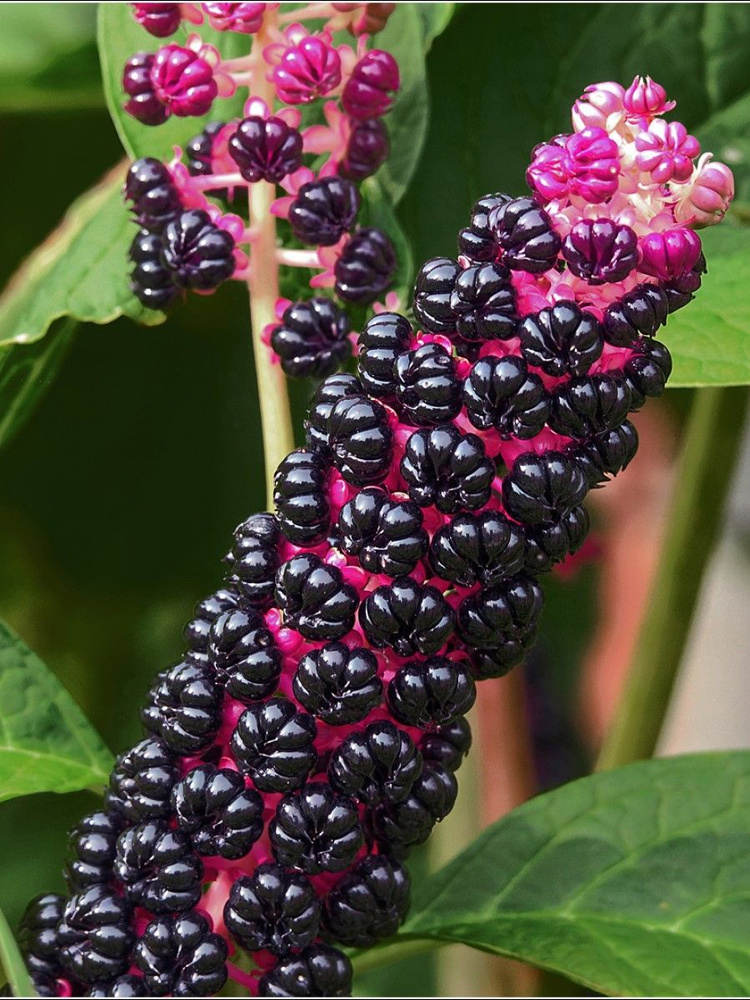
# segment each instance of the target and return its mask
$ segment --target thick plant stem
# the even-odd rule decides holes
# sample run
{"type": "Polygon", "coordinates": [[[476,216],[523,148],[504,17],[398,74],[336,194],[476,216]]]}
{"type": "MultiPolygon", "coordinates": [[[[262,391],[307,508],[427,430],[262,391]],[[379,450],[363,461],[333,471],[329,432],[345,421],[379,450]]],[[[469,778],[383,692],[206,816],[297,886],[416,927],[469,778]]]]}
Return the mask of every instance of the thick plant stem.
{"type": "MultiPolygon", "coordinates": [[[[261,338],[265,327],[275,321],[275,304],[279,294],[278,265],[276,257],[276,221],[270,210],[275,194],[274,186],[265,180],[249,185],[250,222],[257,235],[250,251],[250,264],[247,283],[250,299],[250,312],[255,365],[259,397],[264,453],[265,480],[267,485],[268,509],[273,509],[273,475],[279,463],[294,447],[293,431],[285,376],[279,364],[272,364],[271,353],[261,338]]],[[[266,79],[266,67],[262,59],[262,49],[270,40],[267,34],[275,15],[270,9],[265,16],[263,27],[253,42],[252,59],[255,70],[252,96],[262,98],[272,110],[274,97],[273,87],[266,79]]]]}
{"type": "Polygon", "coordinates": [[[652,587],[647,613],[641,626],[621,703],[600,755],[596,769],[609,769],[654,755],[688,637],[704,574],[720,532],[724,505],[744,431],[749,391],[744,387],[699,389],[695,398],[675,478],[674,491],[659,566],[652,587]]]}

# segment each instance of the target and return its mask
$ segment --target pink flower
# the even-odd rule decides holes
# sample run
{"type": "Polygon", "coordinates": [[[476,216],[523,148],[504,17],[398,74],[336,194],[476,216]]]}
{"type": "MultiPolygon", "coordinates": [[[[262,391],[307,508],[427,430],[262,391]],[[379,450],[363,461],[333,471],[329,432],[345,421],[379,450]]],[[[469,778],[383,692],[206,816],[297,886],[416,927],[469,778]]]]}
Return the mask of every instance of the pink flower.
{"type": "Polygon", "coordinates": [[[669,280],[679,278],[692,270],[701,255],[701,240],[695,232],[686,228],[678,228],[660,233],[650,233],[638,242],[642,257],[638,271],[656,278],[669,280]]]}
{"type": "Polygon", "coordinates": [[[711,154],[707,153],[698,163],[689,187],[675,207],[675,218],[694,229],[713,225],[722,221],[734,196],[734,179],[731,169],[723,163],[711,161],[711,154]]]}
{"type": "Polygon", "coordinates": [[[245,34],[254,34],[260,29],[266,10],[270,7],[276,7],[278,4],[256,3],[242,3],[208,2],[200,5],[207,16],[211,27],[219,31],[232,31],[245,34]]]}
{"type": "Polygon", "coordinates": [[[629,117],[636,118],[644,116],[649,118],[666,113],[676,107],[676,101],[667,101],[665,89],[648,77],[636,76],[625,92],[623,101],[624,107],[629,117]]]}
{"type": "Polygon", "coordinates": [[[292,25],[285,31],[287,46],[271,45],[266,48],[265,53],[270,61],[278,61],[268,78],[276,85],[278,97],[289,104],[304,104],[329,93],[340,84],[342,74],[340,57],[328,34],[311,35],[300,25],[292,25]]]}
{"type": "Polygon", "coordinates": [[[604,83],[593,84],[586,87],[583,94],[573,105],[572,114],[573,127],[576,132],[580,132],[589,127],[599,127],[608,132],[612,131],[617,125],[623,114],[623,104],[624,88],[616,82],[609,81],[604,83]]]}
{"type": "Polygon", "coordinates": [[[655,183],[662,184],[672,180],[682,182],[688,180],[693,170],[692,159],[700,153],[700,144],[696,138],[688,134],[685,126],[678,122],[668,123],[661,119],[656,119],[649,124],[648,129],[637,134],[635,140],[637,166],[642,171],[650,174],[655,183]]]}

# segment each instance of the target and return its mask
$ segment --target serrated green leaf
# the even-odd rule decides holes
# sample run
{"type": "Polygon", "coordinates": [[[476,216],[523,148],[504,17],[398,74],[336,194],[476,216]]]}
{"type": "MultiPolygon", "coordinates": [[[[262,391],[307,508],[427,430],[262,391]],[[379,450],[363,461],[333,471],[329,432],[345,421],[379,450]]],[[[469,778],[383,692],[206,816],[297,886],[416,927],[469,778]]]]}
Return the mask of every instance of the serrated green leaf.
{"type": "Polygon", "coordinates": [[[36,997],[37,995],[16,942],[2,910],[0,910],[0,964],[4,970],[15,997],[36,997]]]}
{"type": "MultiPolygon", "coordinates": [[[[458,942],[554,970],[603,993],[633,996],[750,996],[750,752],[729,752],[651,761],[588,777],[530,801],[488,829],[447,867],[415,887],[411,913],[395,941],[428,938],[458,942]]],[[[371,966],[378,959],[376,950],[365,954],[371,966]]]]}
{"type": "Polygon", "coordinates": [[[60,225],[27,259],[0,296],[0,345],[30,343],[42,337],[56,319],[66,316],[85,322],[104,324],[124,315],[147,325],[157,324],[164,321],[163,313],[145,309],[131,293],[128,286],[127,252],[134,233],[132,221],[122,202],[121,189],[125,168],[119,165],[99,184],[73,203],[60,225]]]}
{"type": "Polygon", "coordinates": [[[5,623],[0,622],[0,801],[40,792],[69,792],[104,785],[112,764],[112,756],[73,699],[41,661],[5,623]]]}

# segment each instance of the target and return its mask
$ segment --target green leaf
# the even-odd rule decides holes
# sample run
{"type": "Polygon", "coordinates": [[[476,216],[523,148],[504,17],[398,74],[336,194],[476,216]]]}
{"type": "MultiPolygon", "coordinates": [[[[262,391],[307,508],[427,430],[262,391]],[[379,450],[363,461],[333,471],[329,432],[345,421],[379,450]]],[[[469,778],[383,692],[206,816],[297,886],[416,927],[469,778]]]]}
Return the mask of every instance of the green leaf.
{"type": "Polygon", "coordinates": [[[70,792],[104,785],[112,764],[112,756],[75,702],[41,661],[6,624],[0,622],[0,801],[39,792],[70,792]]]}
{"type": "Polygon", "coordinates": [[[391,238],[396,249],[398,265],[391,289],[399,295],[402,303],[409,303],[411,296],[411,291],[414,274],[413,259],[410,244],[397,219],[392,207],[384,193],[377,177],[372,177],[364,181],[362,187],[362,207],[360,211],[359,222],[361,226],[375,227],[385,230],[391,238]]]}
{"type": "Polygon", "coordinates": [[[106,324],[123,315],[148,325],[163,323],[164,314],[145,309],[131,293],[128,286],[127,252],[135,231],[131,219],[122,202],[121,189],[125,168],[119,165],[99,184],[73,203],[60,225],[27,259],[0,296],[0,345],[30,343],[42,337],[56,319],[66,316],[85,322],[106,324]]]}
{"type": "Polygon", "coordinates": [[[8,981],[13,990],[13,995],[19,997],[36,997],[37,993],[34,989],[24,962],[13,935],[2,910],[0,910],[0,964],[4,970],[8,981]]]}
{"type": "MultiPolygon", "coordinates": [[[[460,942],[559,972],[598,991],[631,996],[750,996],[750,752],[729,752],[651,761],[588,777],[530,801],[488,829],[450,865],[415,887],[411,912],[394,944],[383,946],[396,959],[399,940],[415,951],[421,938],[460,942]]],[[[364,965],[377,963],[377,949],[364,953],[364,965]]]]}

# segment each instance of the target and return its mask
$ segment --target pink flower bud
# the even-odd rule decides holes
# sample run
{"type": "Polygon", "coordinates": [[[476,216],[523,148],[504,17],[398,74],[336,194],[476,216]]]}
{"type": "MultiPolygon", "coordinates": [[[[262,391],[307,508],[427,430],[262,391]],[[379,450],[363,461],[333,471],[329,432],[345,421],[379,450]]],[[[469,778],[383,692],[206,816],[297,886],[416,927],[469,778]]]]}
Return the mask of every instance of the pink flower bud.
{"type": "Polygon", "coordinates": [[[254,34],[260,29],[266,9],[271,5],[264,3],[242,3],[208,2],[200,5],[207,16],[211,27],[219,31],[232,31],[245,34],[254,34]]]}
{"type": "Polygon", "coordinates": [[[389,110],[393,102],[393,93],[399,89],[400,81],[398,65],[392,55],[385,51],[376,49],[366,53],[355,66],[342,94],[342,103],[347,114],[360,121],[380,117],[389,110]]]}
{"type": "Polygon", "coordinates": [[[289,104],[303,104],[325,95],[338,86],[341,81],[341,63],[339,55],[327,35],[306,35],[298,41],[286,47],[279,63],[273,70],[271,77],[276,86],[279,98],[289,104]]]}
{"type": "Polygon", "coordinates": [[[636,154],[636,164],[640,170],[651,175],[653,182],[660,184],[670,181],[683,182],[689,179],[693,168],[692,159],[700,153],[700,144],[694,136],[688,134],[685,126],[678,122],[667,123],[662,119],[656,119],[650,123],[648,129],[637,134],[635,140],[636,154]]]}
{"type": "Polygon", "coordinates": [[[616,126],[623,112],[623,104],[624,88],[618,83],[609,81],[604,83],[593,84],[586,87],[583,94],[573,105],[572,114],[573,125],[576,132],[580,132],[589,127],[599,127],[609,131],[616,126]]]}
{"type": "Polygon", "coordinates": [[[710,153],[706,155],[699,164],[693,181],[686,195],[675,207],[675,216],[677,220],[686,224],[693,228],[701,228],[721,222],[734,196],[734,179],[731,169],[723,163],[709,161],[710,153]]]}
{"type": "Polygon", "coordinates": [[[566,143],[567,167],[569,174],[568,191],[590,203],[599,203],[605,201],[617,191],[620,166],[617,145],[602,128],[590,127],[569,137],[566,143]]]}
{"type": "Polygon", "coordinates": [[[159,49],[155,55],[150,75],[155,97],[167,109],[168,113],[181,117],[200,116],[207,113],[217,95],[217,85],[214,79],[212,66],[194,50],[175,44],[170,44],[159,49]]]}
{"type": "Polygon", "coordinates": [[[679,278],[691,271],[701,254],[701,240],[695,232],[686,228],[678,228],[659,233],[650,233],[638,242],[642,258],[637,270],[656,278],[670,280],[679,278]]]}
{"type": "Polygon", "coordinates": [[[623,103],[629,117],[652,117],[666,113],[675,107],[676,102],[667,100],[665,89],[648,77],[636,76],[625,92],[623,103]]]}
{"type": "Polygon", "coordinates": [[[161,38],[166,37],[174,33],[181,24],[182,16],[179,3],[132,3],[134,17],[137,23],[153,36],[161,38]]]}
{"type": "Polygon", "coordinates": [[[564,197],[567,192],[568,174],[565,142],[570,137],[563,135],[555,136],[549,143],[541,143],[533,150],[531,163],[526,173],[526,180],[529,186],[545,202],[564,197]]]}

